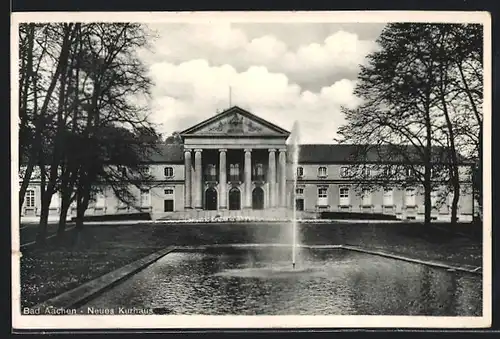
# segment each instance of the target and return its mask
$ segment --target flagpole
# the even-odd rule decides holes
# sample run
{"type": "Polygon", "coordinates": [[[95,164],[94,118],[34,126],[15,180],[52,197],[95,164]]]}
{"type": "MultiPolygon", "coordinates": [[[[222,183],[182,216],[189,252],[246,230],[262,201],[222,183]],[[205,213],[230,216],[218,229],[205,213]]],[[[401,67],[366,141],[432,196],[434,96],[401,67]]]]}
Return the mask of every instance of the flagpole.
{"type": "Polygon", "coordinates": [[[229,108],[231,108],[231,100],[232,90],[231,86],[229,86],[229,108]]]}

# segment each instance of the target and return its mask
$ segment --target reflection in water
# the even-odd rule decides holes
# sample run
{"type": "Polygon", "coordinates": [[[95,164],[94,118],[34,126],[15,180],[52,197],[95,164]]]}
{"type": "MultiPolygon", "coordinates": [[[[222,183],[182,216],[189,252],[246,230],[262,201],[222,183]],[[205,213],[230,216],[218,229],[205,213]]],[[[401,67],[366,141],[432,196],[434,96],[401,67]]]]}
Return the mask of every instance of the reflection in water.
{"type": "Polygon", "coordinates": [[[144,270],[85,305],[84,310],[88,306],[107,307],[111,305],[135,307],[167,308],[174,314],[266,314],[275,315],[296,314],[319,315],[337,314],[370,315],[481,315],[481,278],[375,256],[343,250],[323,250],[300,249],[296,272],[291,271],[288,247],[280,248],[216,250],[205,252],[176,252],[169,254],[144,270]]]}

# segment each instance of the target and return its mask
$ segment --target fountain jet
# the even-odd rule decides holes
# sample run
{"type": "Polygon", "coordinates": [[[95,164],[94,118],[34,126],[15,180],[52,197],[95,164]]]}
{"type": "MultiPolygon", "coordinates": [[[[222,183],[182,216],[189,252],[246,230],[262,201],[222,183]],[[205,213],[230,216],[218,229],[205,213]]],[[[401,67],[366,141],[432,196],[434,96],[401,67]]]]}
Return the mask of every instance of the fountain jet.
{"type": "Polygon", "coordinates": [[[293,198],[292,206],[293,210],[292,223],[292,268],[295,269],[296,261],[297,232],[296,201],[297,174],[298,163],[299,157],[299,146],[300,142],[299,135],[299,128],[298,121],[295,121],[291,133],[290,138],[290,142],[292,153],[293,175],[294,175],[293,194],[292,192],[293,198]]]}

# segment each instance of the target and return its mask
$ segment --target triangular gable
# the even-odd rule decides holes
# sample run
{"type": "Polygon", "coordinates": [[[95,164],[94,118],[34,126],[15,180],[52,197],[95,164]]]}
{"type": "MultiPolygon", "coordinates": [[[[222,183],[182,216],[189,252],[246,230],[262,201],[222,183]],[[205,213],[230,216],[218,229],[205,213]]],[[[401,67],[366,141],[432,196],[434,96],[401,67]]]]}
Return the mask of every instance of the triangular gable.
{"type": "Polygon", "coordinates": [[[199,136],[222,135],[231,135],[238,136],[242,135],[249,136],[279,136],[288,137],[289,132],[239,107],[235,106],[212,117],[201,122],[200,123],[181,132],[181,136],[199,136]]]}

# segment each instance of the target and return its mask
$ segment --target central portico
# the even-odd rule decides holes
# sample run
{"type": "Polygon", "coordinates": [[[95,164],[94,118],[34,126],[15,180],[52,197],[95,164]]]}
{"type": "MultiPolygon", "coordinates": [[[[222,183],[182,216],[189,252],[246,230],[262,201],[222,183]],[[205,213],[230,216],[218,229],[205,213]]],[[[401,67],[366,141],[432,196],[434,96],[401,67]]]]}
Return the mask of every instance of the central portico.
{"type": "Polygon", "coordinates": [[[232,107],[182,132],[184,147],[185,175],[185,209],[221,210],[260,209],[282,208],[286,207],[286,141],[291,133],[269,122],[262,119],[239,107],[232,107]]]}

